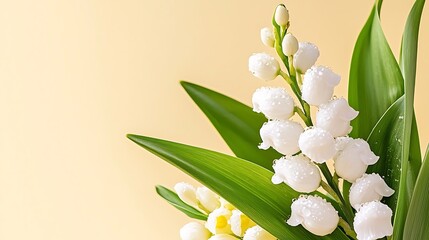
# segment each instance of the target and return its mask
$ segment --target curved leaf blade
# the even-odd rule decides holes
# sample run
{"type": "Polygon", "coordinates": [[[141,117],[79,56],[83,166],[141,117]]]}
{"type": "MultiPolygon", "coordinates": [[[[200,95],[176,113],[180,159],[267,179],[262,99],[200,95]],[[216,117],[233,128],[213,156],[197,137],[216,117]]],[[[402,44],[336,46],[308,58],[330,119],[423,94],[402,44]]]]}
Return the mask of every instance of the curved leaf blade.
{"type": "Polygon", "coordinates": [[[300,195],[284,184],[274,186],[271,182],[272,172],[260,166],[245,160],[212,151],[153,138],[135,135],[128,135],[127,137],[142,147],[180,169],[202,183],[209,188],[221,195],[265,229],[281,240],[296,239],[313,239],[348,240],[348,238],[341,230],[337,229],[330,235],[323,237],[319,237],[311,234],[301,227],[291,227],[284,222],[290,215],[290,205],[293,199],[300,195]]]}
{"type": "Polygon", "coordinates": [[[207,215],[201,212],[195,208],[189,205],[182,201],[176,193],[162,186],[158,185],[157,187],[156,185],[156,192],[171,205],[173,206],[190,217],[196,219],[205,221],[206,219],[207,221],[207,215]]]}
{"type": "Polygon", "coordinates": [[[260,127],[268,120],[261,114],[256,113],[248,106],[231,98],[217,92],[189,82],[181,81],[181,84],[188,94],[204,113],[208,118],[234,153],[237,156],[255,163],[271,171],[272,171],[272,161],[282,156],[273,149],[265,150],[261,150],[257,147],[261,141],[259,134],[260,127]]]}

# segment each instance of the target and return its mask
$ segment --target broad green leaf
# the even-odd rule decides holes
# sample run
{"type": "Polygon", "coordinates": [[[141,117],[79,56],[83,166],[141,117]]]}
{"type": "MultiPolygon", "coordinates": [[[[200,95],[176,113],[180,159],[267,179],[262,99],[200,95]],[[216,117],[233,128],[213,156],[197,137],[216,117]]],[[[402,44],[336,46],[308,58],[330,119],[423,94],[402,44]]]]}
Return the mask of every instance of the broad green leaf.
{"type": "Polygon", "coordinates": [[[222,94],[216,92],[198,85],[182,81],[181,84],[190,96],[212,123],[235,155],[241,158],[255,163],[267,169],[272,171],[272,161],[281,157],[281,155],[272,149],[266,150],[261,150],[257,148],[261,140],[259,134],[259,130],[263,124],[267,119],[261,114],[256,113],[248,106],[222,94]]]}
{"type": "Polygon", "coordinates": [[[429,235],[429,200],[428,202],[429,196],[429,144],[426,151],[425,158],[417,180],[407,216],[406,221],[404,228],[403,239],[410,240],[417,240],[426,239],[429,235]]]}
{"type": "Polygon", "coordinates": [[[353,130],[351,136],[366,139],[373,128],[380,118],[385,112],[404,92],[403,81],[400,69],[390,48],[381,27],[379,14],[382,1],[377,1],[370,15],[357,40],[353,53],[350,71],[348,96],[350,105],[359,111],[359,116],[352,122],[353,130]]]}
{"type": "Polygon", "coordinates": [[[156,186],[156,192],[170,204],[187,215],[188,216],[195,219],[202,220],[207,220],[207,216],[206,214],[201,212],[195,208],[189,205],[182,201],[176,193],[162,186],[156,186]]]}
{"type": "Polygon", "coordinates": [[[294,199],[298,197],[299,193],[295,192],[285,184],[275,185],[271,183],[272,172],[264,168],[249,161],[208,150],[148,137],[133,135],[128,135],[128,138],[144,148],[180,169],[220,195],[230,202],[261,226],[281,240],[298,239],[320,239],[345,240],[349,238],[340,230],[336,229],[330,236],[320,237],[311,234],[301,227],[291,227],[284,222],[290,215],[290,205],[294,199]]]}

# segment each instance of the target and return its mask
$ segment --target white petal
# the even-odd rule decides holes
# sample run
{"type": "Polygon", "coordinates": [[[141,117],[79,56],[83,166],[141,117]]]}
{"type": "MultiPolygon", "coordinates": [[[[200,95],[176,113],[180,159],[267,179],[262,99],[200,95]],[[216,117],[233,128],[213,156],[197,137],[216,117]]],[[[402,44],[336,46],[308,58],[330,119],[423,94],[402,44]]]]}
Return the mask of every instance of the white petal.
{"type": "Polygon", "coordinates": [[[295,105],[292,97],[287,93],[286,89],[278,87],[263,87],[256,90],[253,95],[252,99],[253,105],[253,110],[259,113],[261,112],[269,119],[288,120],[293,114],[295,105]]]}
{"type": "Polygon", "coordinates": [[[354,228],[357,234],[358,240],[375,240],[387,236],[391,236],[393,232],[393,227],[391,222],[392,214],[392,210],[388,206],[377,201],[372,201],[374,202],[367,203],[360,207],[357,212],[354,219],[354,228]]]}
{"type": "Polygon", "coordinates": [[[316,62],[320,54],[318,49],[317,46],[311,43],[307,42],[301,42],[300,41],[298,50],[294,55],[293,62],[294,66],[299,73],[304,73],[313,66],[316,62]]]}
{"type": "Polygon", "coordinates": [[[318,167],[314,164],[306,157],[302,155],[295,156],[291,156],[283,157],[275,161],[273,168],[275,172],[275,176],[279,176],[279,179],[283,179],[284,182],[296,191],[304,193],[309,193],[315,191],[319,188],[321,180],[321,176],[318,167]]]}
{"type": "Polygon", "coordinates": [[[196,222],[190,222],[182,227],[180,230],[180,236],[181,240],[206,240],[210,238],[211,234],[204,226],[203,224],[196,222]]]}
{"type": "Polygon", "coordinates": [[[196,197],[196,192],[195,188],[191,185],[187,183],[181,182],[182,183],[177,183],[174,187],[175,192],[176,192],[181,200],[186,203],[192,206],[198,206],[198,201],[196,197]]]}
{"type": "Polygon", "coordinates": [[[267,27],[263,28],[262,28],[260,33],[261,37],[261,42],[262,40],[263,44],[269,47],[274,47],[275,40],[274,36],[273,29],[271,29],[267,27]]]}
{"type": "Polygon", "coordinates": [[[334,137],[344,136],[348,134],[351,130],[350,121],[357,117],[358,112],[349,106],[347,102],[344,98],[330,100],[327,104],[323,104],[319,106],[319,109],[316,115],[316,126],[330,132],[334,137]]]}
{"type": "Polygon", "coordinates": [[[196,192],[196,196],[203,208],[208,211],[211,212],[220,207],[220,201],[219,196],[206,187],[202,186],[204,187],[201,187],[197,188],[196,192]]]}
{"type": "Polygon", "coordinates": [[[206,222],[205,226],[211,233],[216,234],[230,234],[232,233],[230,223],[229,225],[229,220],[232,214],[233,213],[229,210],[221,207],[215,210],[211,213],[208,216],[207,222],[206,222]]]}
{"type": "Polygon", "coordinates": [[[298,123],[293,121],[287,120],[274,120],[268,122],[264,124],[260,130],[260,135],[263,141],[259,147],[259,148],[263,149],[267,149],[272,146],[275,150],[284,155],[293,155],[299,151],[298,142],[299,136],[304,130],[302,126],[298,123]]]}
{"type": "Polygon", "coordinates": [[[284,38],[282,42],[282,50],[286,57],[287,56],[291,56],[295,54],[298,50],[299,44],[298,46],[298,41],[291,33],[287,33],[284,38]]]}
{"type": "Polygon", "coordinates": [[[331,204],[325,200],[317,196],[302,196],[293,202],[291,206],[292,212],[291,218],[286,222],[292,226],[296,226],[300,222],[303,227],[310,232],[316,235],[320,236],[324,236],[329,234],[333,232],[337,227],[339,221],[339,217],[337,212],[331,204]]]}
{"type": "Polygon", "coordinates": [[[357,179],[355,183],[353,183],[350,189],[350,194],[349,196],[351,205],[355,208],[358,208],[362,204],[369,202],[376,201],[380,201],[383,197],[387,197],[391,196],[394,192],[394,190],[390,188],[380,176],[380,175],[374,173],[372,174],[364,174],[361,178],[357,179]]]}
{"type": "Polygon", "coordinates": [[[248,229],[245,234],[243,238],[243,240],[276,240],[277,238],[273,236],[268,232],[259,226],[255,226],[253,227],[248,229]]]}
{"type": "Polygon", "coordinates": [[[213,236],[208,240],[237,240],[239,239],[231,235],[225,234],[218,234],[213,236]]]}
{"type": "Polygon", "coordinates": [[[249,71],[255,76],[263,80],[269,81],[274,79],[278,76],[280,68],[280,66],[277,60],[272,56],[268,54],[264,53],[257,53],[252,55],[249,59],[249,71]]]}
{"type": "Polygon", "coordinates": [[[299,138],[299,148],[301,149],[302,153],[309,157],[313,161],[317,163],[323,163],[335,156],[336,151],[335,148],[335,142],[333,136],[328,132],[322,129],[314,127],[315,128],[310,128],[304,131],[299,138]]]}
{"type": "Polygon", "coordinates": [[[335,73],[327,67],[320,66],[316,67],[313,67],[306,72],[304,76],[303,84],[302,89],[302,97],[305,101],[311,105],[318,106],[326,103],[331,99],[333,95],[334,87],[339,84],[340,76],[335,73]]]}
{"type": "Polygon", "coordinates": [[[240,211],[238,210],[233,210],[232,213],[232,215],[229,221],[230,223],[232,232],[237,236],[242,237],[246,231],[248,229],[256,225],[254,222],[240,211]]]}

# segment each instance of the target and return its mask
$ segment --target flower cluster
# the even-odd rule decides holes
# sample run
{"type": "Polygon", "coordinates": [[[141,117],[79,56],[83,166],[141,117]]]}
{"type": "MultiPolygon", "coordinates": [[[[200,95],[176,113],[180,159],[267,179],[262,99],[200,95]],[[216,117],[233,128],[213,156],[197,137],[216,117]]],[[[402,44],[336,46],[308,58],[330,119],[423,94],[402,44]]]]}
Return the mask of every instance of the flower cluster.
{"type": "Polygon", "coordinates": [[[280,76],[289,84],[299,104],[295,104],[294,98],[283,87],[263,87],[255,91],[252,98],[254,111],[265,115],[268,120],[260,129],[261,143],[258,148],[263,149],[273,148],[284,156],[274,161],[272,183],[277,184],[284,183],[296,191],[302,193],[313,193],[321,187],[338,202],[345,216],[343,220],[331,203],[319,196],[303,195],[291,204],[291,215],[286,224],[293,226],[301,225],[315,235],[322,236],[330,234],[340,225],[347,234],[360,240],[370,240],[390,236],[393,230],[391,222],[392,210],[386,205],[380,202],[382,198],[391,196],[394,192],[378,174],[366,174],[368,166],[376,163],[379,158],[372,152],[368,143],[363,139],[354,139],[348,136],[352,129],[350,122],[358,116],[358,112],[353,109],[344,98],[333,97],[335,87],[340,83],[340,76],[327,67],[315,65],[320,54],[317,46],[308,42],[298,42],[297,38],[289,32],[289,13],[284,5],[279,5],[275,11],[273,29],[265,28],[261,29],[261,40],[266,46],[274,48],[286,69],[282,71],[279,61],[274,57],[266,53],[255,53],[249,59],[249,71],[258,78],[268,81],[280,76]],[[338,178],[351,183],[348,202],[344,197],[338,186],[338,178]],[[296,112],[307,127],[292,119],[296,112]],[[329,172],[327,161],[333,161],[334,173],[329,172]],[[312,107],[317,109],[313,123],[310,111],[312,107]],[[322,180],[322,172],[326,180],[322,180]]]}
{"type": "Polygon", "coordinates": [[[256,224],[252,220],[231,204],[216,194],[206,187],[200,187],[196,188],[188,183],[177,183],[174,188],[175,191],[179,197],[183,202],[208,214],[207,220],[205,223],[197,222],[191,222],[183,226],[180,231],[180,236],[182,240],[235,240],[239,239],[248,240],[276,240],[276,238],[256,224]]]}

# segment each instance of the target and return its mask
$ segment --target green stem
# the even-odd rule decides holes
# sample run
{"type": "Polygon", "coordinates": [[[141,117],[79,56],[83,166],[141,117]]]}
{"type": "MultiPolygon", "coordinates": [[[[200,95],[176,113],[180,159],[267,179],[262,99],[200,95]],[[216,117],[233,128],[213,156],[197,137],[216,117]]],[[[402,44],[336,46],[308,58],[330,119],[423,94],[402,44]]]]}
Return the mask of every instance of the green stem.
{"type": "Polygon", "coordinates": [[[341,201],[339,197],[335,191],[331,188],[329,184],[328,184],[324,181],[322,179],[321,184],[321,186],[329,195],[333,197],[335,201],[339,202],[341,201]]]}
{"type": "Polygon", "coordinates": [[[301,118],[307,126],[308,126],[312,125],[311,120],[311,118],[308,118],[306,114],[303,111],[303,110],[298,107],[295,107],[295,111],[301,118]]]}
{"type": "Polygon", "coordinates": [[[347,222],[341,218],[340,218],[339,222],[339,226],[344,230],[347,235],[351,237],[351,238],[356,240],[357,238],[357,237],[356,233],[355,233],[347,222]]]}

